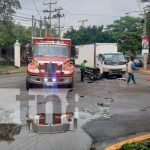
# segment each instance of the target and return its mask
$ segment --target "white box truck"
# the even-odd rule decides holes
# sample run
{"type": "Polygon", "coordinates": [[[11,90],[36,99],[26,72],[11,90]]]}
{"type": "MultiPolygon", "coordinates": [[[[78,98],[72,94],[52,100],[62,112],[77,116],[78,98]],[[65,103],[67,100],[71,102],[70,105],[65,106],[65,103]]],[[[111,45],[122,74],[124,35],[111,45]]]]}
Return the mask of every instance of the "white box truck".
{"type": "Polygon", "coordinates": [[[99,78],[102,76],[114,75],[118,77],[122,77],[124,73],[125,75],[126,70],[126,66],[125,59],[123,55],[123,53],[118,52],[117,43],[96,43],[92,44],[80,45],[76,46],[77,54],[77,59],[75,60],[75,64],[78,65],[84,60],[87,60],[86,69],[86,73],[91,79],[95,78],[99,78]]]}

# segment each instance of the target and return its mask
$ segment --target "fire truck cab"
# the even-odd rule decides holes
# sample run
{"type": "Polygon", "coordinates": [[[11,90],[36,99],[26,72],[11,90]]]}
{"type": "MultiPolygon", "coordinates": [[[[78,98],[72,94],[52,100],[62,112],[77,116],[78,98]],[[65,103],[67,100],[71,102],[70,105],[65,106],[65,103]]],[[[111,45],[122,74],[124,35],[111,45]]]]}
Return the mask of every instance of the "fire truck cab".
{"type": "Polygon", "coordinates": [[[71,40],[69,39],[63,39],[50,37],[46,37],[44,38],[34,38],[32,44],[32,51],[33,55],[31,61],[28,66],[27,69],[26,85],[27,91],[28,89],[33,87],[33,85],[53,86],[58,85],[66,85],[71,88],[73,85],[74,67],[72,63],[71,62],[71,40]]]}

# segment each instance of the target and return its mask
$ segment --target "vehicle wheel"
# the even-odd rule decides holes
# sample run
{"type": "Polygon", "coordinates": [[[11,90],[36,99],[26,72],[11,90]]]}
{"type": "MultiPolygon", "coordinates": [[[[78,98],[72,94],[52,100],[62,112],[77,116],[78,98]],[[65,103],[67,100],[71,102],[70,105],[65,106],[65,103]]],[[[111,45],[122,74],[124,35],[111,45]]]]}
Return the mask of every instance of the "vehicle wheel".
{"type": "Polygon", "coordinates": [[[72,78],[72,82],[66,87],[71,88],[73,87],[73,80],[72,78]]]}
{"type": "Polygon", "coordinates": [[[94,77],[92,76],[90,76],[90,80],[94,80],[94,77]]]}
{"type": "Polygon", "coordinates": [[[26,89],[28,90],[34,86],[26,80],[26,89]]]}
{"type": "Polygon", "coordinates": [[[124,75],[118,75],[115,77],[120,78],[124,77],[122,76],[124,75]]]}

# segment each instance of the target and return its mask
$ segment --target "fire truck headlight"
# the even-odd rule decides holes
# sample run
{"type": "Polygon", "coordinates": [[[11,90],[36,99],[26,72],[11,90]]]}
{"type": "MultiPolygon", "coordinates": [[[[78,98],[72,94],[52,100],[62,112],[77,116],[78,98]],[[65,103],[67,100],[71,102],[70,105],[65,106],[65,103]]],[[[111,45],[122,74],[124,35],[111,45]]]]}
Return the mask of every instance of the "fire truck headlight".
{"type": "Polygon", "coordinates": [[[29,72],[34,73],[39,73],[39,70],[37,69],[28,69],[29,72]]]}
{"type": "Polygon", "coordinates": [[[71,71],[63,71],[64,74],[72,74],[73,73],[72,69],[71,71]]]}
{"type": "Polygon", "coordinates": [[[47,82],[48,80],[48,78],[44,78],[44,82],[47,82]]]}
{"type": "Polygon", "coordinates": [[[53,78],[52,81],[55,82],[56,82],[56,78],[53,78]]]}

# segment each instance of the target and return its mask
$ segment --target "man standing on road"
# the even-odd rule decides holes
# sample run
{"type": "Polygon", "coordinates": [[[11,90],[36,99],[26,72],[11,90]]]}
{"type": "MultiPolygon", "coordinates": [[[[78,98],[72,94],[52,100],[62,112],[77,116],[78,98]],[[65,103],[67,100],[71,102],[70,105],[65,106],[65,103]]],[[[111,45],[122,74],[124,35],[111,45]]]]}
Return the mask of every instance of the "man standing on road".
{"type": "Polygon", "coordinates": [[[136,66],[135,68],[134,58],[132,56],[131,59],[129,63],[128,64],[127,71],[128,73],[128,77],[127,84],[129,84],[131,79],[132,79],[132,80],[135,85],[136,83],[134,76],[134,70],[138,70],[136,66]]]}
{"type": "Polygon", "coordinates": [[[86,68],[85,64],[88,62],[85,60],[80,64],[81,77],[81,82],[85,81],[84,80],[85,68],[86,68]]]}

